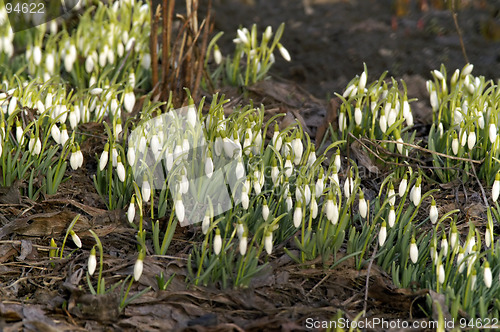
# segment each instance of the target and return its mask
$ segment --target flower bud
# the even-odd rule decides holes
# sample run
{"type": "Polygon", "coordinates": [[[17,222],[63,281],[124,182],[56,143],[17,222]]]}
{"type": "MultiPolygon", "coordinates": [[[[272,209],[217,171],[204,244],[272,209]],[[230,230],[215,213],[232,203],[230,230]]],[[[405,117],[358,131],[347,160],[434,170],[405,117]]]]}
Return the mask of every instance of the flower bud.
{"type": "Polygon", "coordinates": [[[492,284],[492,272],[488,261],[485,261],[484,266],[483,279],[484,277],[484,283],[487,288],[491,288],[492,284]]]}
{"type": "Polygon", "coordinates": [[[247,250],[247,244],[248,240],[246,234],[245,234],[240,238],[239,245],[239,251],[242,256],[245,255],[245,254],[247,250]]]}
{"type": "Polygon", "coordinates": [[[362,190],[360,190],[359,199],[359,213],[362,218],[366,218],[368,209],[367,203],[364,197],[364,194],[362,190]]]}
{"type": "Polygon", "coordinates": [[[388,225],[391,229],[394,225],[396,220],[396,216],[394,208],[395,207],[391,205],[390,210],[388,216],[388,225]]]}
{"type": "Polygon", "coordinates": [[[453,132],[452,147],[452,151],[454,155],[457,155],[458,153],[459,147],[459,143],[458,138],[456,132],[453,132]]]}
{"type": "MultiPolygon", "coordinates": [[[[438,216],[438,212],[434,198],[433,197],[431,204],[429,215],[430,221],[431,219],[432,224],[434,224],[437,222],[438,216]]],[[[416,203],[415,205],[417,205],[416,203]]]]}
{"type": "Polygon", "coordinates": [[[462,248],[460,248],[457,256],[457,260],[458,270],[461,274],[463,271],[465,266],[464,261],[464,254],[465,256],[464,249],[462,248]]]}
{"type": "Polygon", "coordinates": [[[117,166],[116,170],[118,175],[119,180],[123,183],[125,180],[126,176],[126,172],[120,156],[118,156],[117,161],[117,166]]]}
{"type": "Polygon", "coordinates": [[[302,222],[302,206],[301,201],[297,201],[293,217],[293,221],[294,225],[296,228],[300,227],[300,226],[302,222]]]}
{"type": "Polygon", "coordinates": [[[398,192],[400,197],[403,197],[406,192],[407,188],[407,175],[405,174],[399,185],[398,192]]]}
{"type": "Polygon", "coordinates": [[[314,220],[317,217],[318,213],[318,206],[316,200],[314,196],[312,196],[311,201],[310,207],[311,209],[311,216],[314,220]]]}
{"type": "Polygon", "coordinates": [[[441,243],[441,251],[443,252],[443,256],[446,256],[448,252],[448,243],[445,232],[444,234],[443,232],[441,243]]]}
{"type": "Polygon", "coordinates": [[[379,232],[379,244],[381,248],[384,244],[386,240],[387,236],[386,221],[382,222],[382,225],[379,232]]]}
{"type": "Polygon", "coordinates": [[[390,182],[389,187],[388,193],[387,195],[389,203],[392,206],[394,206],[396,201],[396,194],[394,188],[394,186],[392,182],[390,182]]]}
{"type": "Polygon", "coordinates": [[[291,57],[287,49],[280,43],[278,43],[278,49],[283,58],[288,62],[292,61],[291,60],[291,57]]]}
{"type": "Polygon", "coordinates": [[[144,202],[148,202],[151,196],[151,187],[145,175],[143,178],[142,188],[141,186],[142,201],[144,202]]]}
{"type": "Polygon", "coordinates": [[[81,240],[80,239],[76,233],[72,230],[71,229],[70,234],[71,236],[73,241],[78,248],[81,248],[82,246],[81,240]]]}
{"type": "Polygon", "coordinates": [[[443,284],[445,280],[445,272],[444,267],[442,263],[443,262],[438,262],[436,269],[436,273],[439,283],[439,284],[443,284]]]}
{"type": "Polygon", "coordinates": [[[264,198],[264,202],[262,208],[262,216],[265,222],[266,220],[267,222],[267,220],[269,216],[269,212],[270,214],[269,208],[267,204],[267,202],[264,198]]]}
{"type": "Polygon", "coordinates": [[[420,204],[421,196],[421,178],[419,177],[416,182],[416,183],[413,188],[413,193],[411,198],[414,205],[417,206],[420,204]]]}
{"type": "Polygon", "coordinates": [[[175,211],[177,219],[182,223],[184,221],[185,215],[185,211],[183,202],[181,196],[180,192],[177,196],[175,203],[175,211]]]}
{"type": "Polygon", "coordinates": [[[334,164],[336,168],[336,173],[340,172],[341,168],[341,164],[340,149],[337,149],[337,150],[335,155],[334,164]]]}
{"type": "Polygon", "coordinates": [[[358,107],[355,108],[354,116],[355,122],[357,126],[360,126],[362,121],[362,113],[360,108],[358,107]]]}
{"type": "Polygon", "coordinates": [[[137,259],[134,266],[134,280],[137,281],[139,280],[142,274],[143,270],[143,265],[144,255],[143,251],[140,251],[137,259]]]}
{"type": "Polygon", "coordinates": [[[468,138],[468,146],[469,150],[472,150],[474,148],[476,141],[476,134],[474,130],[473,130],[469,133],[468,138]]]}
{"type": "Polygon", "coordinates": [[[497,128],[495,123],[490,123],[489,128],[489,139],[492,145],[496,141],[497,133],[497,128]]]}
{"type": "MultiPolygon", "coordinates": [[[[108,161],[109,152],[109,143],[106,143],[103,151],[101,154],[101,156],[99,162],[99,167],[100,171],[103,171],[106,166],[108,161]]],[[[55,127],[55,126],[56,125],[52,126],[55,127]]]]}
{"type": "Polygon", "coordinates": [[[215,254],[218,255],[219,255],[220,252],[222,247],[222,241],[220,231],[217,227],[216,232],[216,233],[214,237],[213,249],[215,254]]]}
{"type": "Polygon", "coordinates": [[[127,218],[129,222],[129,223],[133,223],[135,216],[135,196],[132,196],[132,198],[127,211],[127,218]]]}
{"type": "Polygon", "coordinates": [[[268,231],[267,230],[264,241],[265,247],[265,249],[268,255],[269,255],[272,253],[273,245],[273,237],[272,232],[268,231]]]}
{"type": "Polygon", "coordinates": [[[411,239],[410,250],[410,258],[413,263],[416,264],[418,260],[418,248],[414,237],[413,235],[411,239]]]}
{"type": "Polygon", "coordinates": [[[500,170],[495,176],[495,180],[492,187],[492,198],[493,202],[496,202],[499,196],[500,192],[500,170]]]}
{"type": "Polygon", "coordinates": [[[89,257],[88,262],[88,272],[91,277],[94,273],[97,265],[96,256],[96,252],[95,247],[92,247],[89,257]]]}

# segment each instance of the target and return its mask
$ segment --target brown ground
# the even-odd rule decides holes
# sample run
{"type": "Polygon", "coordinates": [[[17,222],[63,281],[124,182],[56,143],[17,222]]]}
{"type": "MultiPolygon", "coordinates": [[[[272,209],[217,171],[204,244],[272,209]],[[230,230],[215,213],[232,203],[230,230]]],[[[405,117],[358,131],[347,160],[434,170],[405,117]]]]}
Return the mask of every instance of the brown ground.
{"type": "MultiPolygon", "coordinates": [[[[294,331],[306,330],[306,317],[330,320],[342,309],[345,318],[352,319],[365,308],[369,319],[377,318],[415,320],[428,318],[419,308],[429,292],[395,289],[389,277],[374,264],[370,271],[370,288],[365,289],[367,270],[356,271],[349,259],[340,264],[333,270],[323,270],[320,262],[311,262],[301,267],[291,262],[281,247],[275,248],[269,268],[256,278],[249,289],[221,290],[217,285],[205,288],[191,286],[186,290],[186,259],[192,240],[199,240],[199,230],[183,228],[176,233],[167,257],[146,257],[144,272],[139,284],[133,284],[132,293],[150,286],[157,288],[154,277],[162,271],[168,276],[177,273],[167,291],[148,292],[120,313],[116,311],[117,293],[97,298],[89,296],[85,275],[88,254],[94,241],[87,230],[91,227],[99,235],[105,247],[104,274],[108,287],[131,274],[136,254],[133,231],[127,224],[124,211],[106,211],[104,203],[96,193],[89,175],[95,172],[95,147],[101,145],[95,142],[82,147],[86,158],[85,169],[70,173],[73,177],[60,188],[60,193],[36,203],[14,194],[6,188],[0,189],[0,331],[85,331],[114,331],[129,330],[158,331],[176,330],[195,331],[267,331],[271,330],[294,331]],[[75,229],[83,240],[83,249],[73,253],[72,258],[54,262],[53,267],[48,260],[48,243],[52,236],[60,244],[69,223],[77,213],[83,214],[75,229]]],[[[287,109],[302,115],[313,137],[326,112],[326,97],[342,90],[351,78],[362,71],[364,61],[368,65],[369,79],[376,79],[385,69],[396,78],[405,77],[412,86],[413,96],[423,100],[418,107],[422,111],[416,120],[425,123],[427,111],[424,83],[430,76],[429,71],[444,63],[450,71],[465,64],[458,37],[449,11],[431,9],[424,13],[413,8],[408,15],[394,18],[390,0],[326,1],[312,5],[313,13],[307,16],[301,1],[271,0],[256,0],[252,6],[223,0],[215,3],[216,29],[227,31],[221,46],[223,53],[232,51],[231,39],[238,25],[249,26],[255,22],[262,28],[270,24],[276,28],[281,21],[287,22],[283,43],[290,51],[293,61],[289,64],[279,59],[272,73],[293,83],[253,86],[254,97],[278,109],[287,109]],[[284,98],[282,90],[292,89],[294,98],[284,98]]],[[[500,47],[498,35],[498,0],[488,1],[475,1],[473,6],[459,12],[459,22],[463,32],[468,57],[475,66],[474,73],[497,79],[500,72],[500,47]]],[[[449,209],[464,206],[464,214],[479,204],[480,198],[475,187],[462,187],[470,191],[466,197],[451,195],[449,209]]],[[[97,126],[88,130],[102,133],[102,127],[97,126]]],[[[74,249],[73,243],[68,243],[68,250],[74,249]]],[[[440,300],[439,296],[431,293],[432,298],[440,300]]]]}

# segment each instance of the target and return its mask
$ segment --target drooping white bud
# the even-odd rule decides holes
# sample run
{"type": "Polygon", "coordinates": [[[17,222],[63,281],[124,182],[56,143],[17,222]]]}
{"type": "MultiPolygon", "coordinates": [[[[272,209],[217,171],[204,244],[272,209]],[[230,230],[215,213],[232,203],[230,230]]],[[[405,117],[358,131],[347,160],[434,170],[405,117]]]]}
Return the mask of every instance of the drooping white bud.
{"type": "Polygon", "coordinates": [[[73,241],[78,248],[81,248],[82,246],[81,240],[80,239],[78,235],[72,230],[71,229],[70,234],[71,236],[73,241]]]}
{"type": "Polygon", "coordinates": [[[410,258],[413,263],[416,264],[418,260],[418,248],[416,244],[415,238],[412,236],[410,247],[410,258]]]}
{"type": "Polygon", "coordinates": [[[267,230],[264,241],[265,249],[268,255],[269,255],[272,253],[273,245],[273,237],[272,232],[268,231],[267,230]]]}
{"type": "Polygon", "coordinates": [[[386,221],[382,222],[382,225],[379,232],[379,236],[378,238],[379,242],[379,246],[382,247],[384,244],[386,240],[387,236],[386,221]]]}
{"type": "MultiPolygon", "coordinates": [[[[435,224],[437,222],[438,216],[438,212],[434,198],[432,200],[430,209],[429,213],[429,217],[432,223],[433,224],[435,224]]],[[[415,205],[417,205],[416,203],[415,205]]]]}
{"type": "Polygon", "coordinates": [[[297,201],[293,217],[293,221],[294,225],[296,228],[300,227],[300,226],[302,222],[302,211],[301,202],[299,201],[297,201]]]}
{"type": "Polygon", "coordinates": [[[214,237],[213,248],[215,254],[217,255],[221,252],[222,244],[222,240],[220,232],[220,231],[217,227],[216,232],[216,233],[214,237]]]}
{"type": "Polygon", "coordinates": [[[97,264],[96,255],[96,251],[94,246],[91,250],[88,261],[88,272],[91,277],[94,273],[96,269],[97,264]]]}

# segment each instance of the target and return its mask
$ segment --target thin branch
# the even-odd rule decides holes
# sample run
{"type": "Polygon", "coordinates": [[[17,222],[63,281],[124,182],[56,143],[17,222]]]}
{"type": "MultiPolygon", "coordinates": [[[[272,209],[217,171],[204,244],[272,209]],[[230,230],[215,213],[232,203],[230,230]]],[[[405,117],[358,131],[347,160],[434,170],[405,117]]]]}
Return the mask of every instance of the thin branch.
{"type": "Polygon", "coordinates": [[[458,34],[462,51],[466,63],[469,63],[468,57],[466,52],[465,45],[463,39],[462,33],[460,28],[458,22],[457,14],[455,6],[455,1],[453,0],[451,0],[451,7],[453,20],[458,34]]]}

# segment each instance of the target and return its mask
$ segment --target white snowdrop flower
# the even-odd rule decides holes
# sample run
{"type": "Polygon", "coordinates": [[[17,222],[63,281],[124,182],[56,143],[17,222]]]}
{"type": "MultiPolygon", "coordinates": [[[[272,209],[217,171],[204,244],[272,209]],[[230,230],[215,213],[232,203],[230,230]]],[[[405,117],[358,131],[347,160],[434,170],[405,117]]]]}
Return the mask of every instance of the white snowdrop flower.
{"type": "Polygon", "coordinates": [[[471,282],[471,290],[473,291],[475,288],[476,281],[477,277],[477,273],[475,269],[472,271],[471,282]]]}
{"type": "Polygon", "coordinates": [[[138,258],[136,261],[134,267],[134,280],[137,281],[139,280],[142,274],[143,270],[143,256],[142,252],[140,253],[139,254],[138,258]]]}
{"type": "Polygon", "coordinates": [[[410,247],[410,251],[409,252],[411,261],[415,264],[417,263],[418,259],[418,254],[419,254],[417,245],[416,244],[415,238],[412,236],[410,247]]]}
{"type": "Polygon", "coordinates": [[[337,172],[340,172],[341,168],[341,162],[340,151],[338,148],[335,155],[334,163],[337,172]]]}
{"type": "Polygon", "coordinates": [[[96,256],[96,252],[95,247],[92,247],[89,257],[88,262],[88,272],[91,277],[94,273],[96,269],[97,263],[96,256]]]}
{"type": "Polygon", "coordinates": [[[474,66],[471,64],[467,64],[463,69],[461,75],[462,77],[466,77],[470,74],[471,74],[472,71],[474,66]]]}
{"type": "Polygon", "coordinates": [[[109,154],[108,149],[109,151],[109,143],[106,143],[106,144],[102,153],[101,154],[99,161],[99,167],[100,171],[103,171],[106,166],[108,162],[108,158],[109,154]]]}
{"type": "Polygon", "coordinates": [[[378,238],[379,242],[379,246],[382,247],[384,244],[386,240],[387,236],[386,221],[382,222],[382,225],[379,232],[379,236],[378,238]]]}
{"type": "Polygon", "coordinates": [[[24,137],[23,130],[19,121],[16,121],[16,139],[19,144],[19,145],[23,145],[24,141],[24,137]]]}
{"type": "Polygon", "coordinates": [[[484,129],[485,121],[484,116],[482,112],[479,112],[478,123],[479,128],[482,130],[484,129]]]}
{"type": "MultiPolygon", "coordinates": [[[[458,124],[462,123],[463,117],[462,111],[460,107],[456,107],[453,113],[453,124],[456,125],[460,125],[458,124]]],[[[466,113],[465,109],[464,112],[466,113]]]]}
{"type": "Polygon", "coordinates": [[[161,151],[161,148],[159,140],[157,135],[155,134],[151,137],[150,146],[150,147],[156,160],[157,158],[158,160],[158,156],[161,151]]]}
{"type": "Polygon", "coordinates": [[[257,195],[259,195],[261,193],[262,187],[264,183],[264,179],[263,172],[262,174],[259,170],[255,170],[254,172],[253,187],[256,194],[257,195]]]}
{"type": "Polygon", "coordinates": [[[241,29],[237,29],[237,34],[240,42],[248,46],[250,45],[250,41],[248,37],[248,30],[245,28],[241,29]]]}
{"type": "Polygon", "coordinates": [[[181,223],[184,221],[185,217],[185,210],[183,202],[180,194],[179,192],[175,201],[174,208],[175,206],[175,213],[177,218],[181,223]]]}
{"type": "Polygon", "coordinates": [[[404,142],[400,136],[396,141],[399,143],[396,143],[397,148],[399,153],[402,154],[403,154],[403,144],[404,142]]]}
{"type": "Polygon", "coordinates": [[[240,238],[239,243],[239,250],[241,256],[245,255],[247,250],[248,240],[246,235],[244,235],[240,238]]]}
{"type": "Polygon", "coordinates": [[[497,128],[495,123],[491,123],[490,121],[489,130],[489,139],[492,145],[495,141],[497,136],[497,128]]]}
{"type": "Polygon", "coordinates": [[[475,238],[476,237],[472,236],[471,237],[467,239],[465,249],[465,255],[467,255],[473,252],[474,246],[476,245],[475,238]]]}
{"type": "Polygon", "coordinates": [[[207,156],[206,160],[205,161],[205,175],[209,178],[211,178],[213,174],[214,167],[212,159],[210,156],[207,156]]]}
{"type": "Polygon", "coordinates": [[[133,110],[135,105],[136,99],[134,92],[130,89],[129,91],[125,93],[123,103],[125,110],[129,113],[131,113],[133,110]]]}
{"type": "Polygon", "coordinates": [[[491,288],[492,284],[492,272],[488,261],[485,261],[484,266],[483,279],[484,277],[484,283],[487,288],[491,288]]]}
{"type": "Polygon", "coordinates": [[[282,137],[281,137],[278,124],[276,122],[272,139],[272,143],[275,148],[279,151],[281,150],[282,144],[282,137]]]}
{"type": "Polygon", "coordinates": [[[60,143],[63,147],[69,139],[69,135],[67,131],[66,125],[63,122],[60,136],[60,143]]]}
{"type": "Polygon", "coordinates": [[[80,247],[81,249],[82,245],[81,241],[78,235],[72,230],[71,229],[70,234],[72,239],[75,244],[79,249],[80,247]]]}
{"type": "MultiPolygon", "coordinates": [[[[254,140],[253,151],[256,155],[260,154],[262,146],[263,139],[262,138],[262,133],[260,129],[259,129],[256,134],[254,140]]],[[[240,154],[241,152],[241,147],[240,149],[240,154]]]]}
{"type": "Polygon", "coordinates": [[[242,159],[240,156],[236,165],[235,171],[236,179],[238,180],[244,177],[245,175],[245,171],[242,159]]]}
{"type": "Polygon", "coordinates": [[[245,155],[249,155],[252,149],[248,148],[252,146],[252,135],[250,132],[252,131],[249,129],[247,129],[245,134],[244,136],[243,149],[245,153],[245,155]]]}
{"type": "Polygon", "coordinates": [[[205,236],[210,226],[210,217],[208,212],[207,212],[204,217],[202,222],[201,229],[202,227],[202,232],[205,236]]]}
{"type": "Polygon", "coordinates": [[[339,212],[337,203],[333,201],[333,198],[329,198],[326,203],[326,207],[325,207],[327,219],[334,225],[336,225],[339,219],[339,212]]]}
{"type": "Polygon", "coordinates": [[[178,189],[180,194],[185,194],[188,192],[189,188],[189,181],[187,178],[185,169],[183,169],[183,172],[179,180],[178,186],[179,185],[178,189]]]}
{"type": "Polygon", "coordinates": [[[126,172],[120,156],[118,156],[117,169],[116,169],[118,176],[119,180],[122,182],[124,182],[126,177],[126,172]]]}
{"type": "Polygon", "coordinates": [[[220,231],[217,227],[216,232],[216,233],[214,237],[213,246],[214,253],[218,256],[221,251],[222,247],[222,240],[220,232],[220,231]]]}
{"type": "Polygon", "coordinates": [[[149,183],[146,177],[144,177],[141,189],[142,201],[144,202],[148,202],[151,196],[151,188],[149,183]]]}
{"type": "Polygon", "coordinates": [[[396,122],[397,116],[398,115],[396,110],[394,109],[396,108],[392,108],[388,111],[390,112],[386,112],[387,116],[387,126],[390,127],[396,122]]]}
{"type": "Polygon", "coordinates": [[[293,220],[294,226],[297,228],[301,226],[303,213],[302,212],[302,206],[301,201],[297,201],[293,216],[293,220]]]}
{"type": "Polygon", "coordinates": [[[287,49],[280,43],[278,43],[278,49],[282,57],[288,62],[290,62],[291,61],[291,57],[287,49]]]}
{"type": "Polygon", "coordinates": [[[317,219],[316,218],[318,214],[318,205],[314,196],[312,196],[311,201],[310,207],[311,209],[311,215],[313,219],[317,219]]]}
{"type": "Polygon", "coordinates": [[[324,180],[323,169],[322,167],[320,173],[316,182],[315,189],[315,197],[318,198],[323,194],[324,188],[324,180]]]}
{"type": "Polygon", "coordinates": [[[381,115],[380,113],[379,124],[380,128],[383,133],[386,133],[387,129],[387,119],[384,111],[382,109],[381,115]]]}
{"type": "Polygon", "coordinates": [[[269,216],[269,212],[270,214],[269,208],[267,204],[267,202],[265,199],[264,202],[262,209],[262,216],[265,222],[266,220],[267,222],[267,220],[269,216]]]}
{"type": "Polygon", "coordinates": [[[247,188],[243,188],[242,193],[241,200],[242,206],[244,210],[247,210],[249,206],[249,196],[247,190],[244,190],[247,188]]]}
{"type": "Polygon", "coordinates": [[[450,241],[450,245],[452,250],[455,251],[456,247],[457,249],[459,244],[458,237],[458,232],[455,224],[453,223],[451,228],[450,241]]]}
{"type": "Polygon", "coordinates": [[[485,233],[485,244],[488,249],[491,245],[493,237],[489,227],[487,227],[485,233]]]}
{"type": "Polygon", "coordinates": [[[439,107],[438,97],[437,92],[436,90],[432,90],[430,93],[430,103],[433,110],[433,111],[437,111],[439,107]]]}
{"type": "Polygon", "coordinates": [[[416,184],[414,185],[413,190],[412,201],[415,206],[417,206],[420,204],[421,196],[421,179],[420,176],[417,180],[416,184]]]}
{"type": "Polygon", "coordinates": [[[353,89],[354,91],[355,86],[353,85],[349,85],[344,92],[342,96],[345,98],[349,97],[352,93],[353,89]]]}
{"type": "Polygon", "coordinates": [[[495,175],[495,180],[492,187],[492,198],[493,202],[496,202],[499,196],[500,192],[500,172],[497,172],[496,177],[495,175]]]}
{"type": "Polygon", "coordinates": [[[54,74],[54,70],[55,62],[54,56],[52,53],[48,53],[46,56],[45,61],[45,67],[47,70],[48,74],[52,75],[54,74]]]}
{"type": "Polygon", "coordinates": [[[454,131],[453,133],[452,146],[452,151],[454,155],[457,155],[458,153],[459,147],[459,143],[457,135],[454,131]]]}
{"type": "Polygon", "coordinates": [[[41,151],[41,142],[39,137],[35,137],[34,134],[31,134],[30,140],[28,146],[29,150],[32,155],[39,155],[41,151]]]}
{"type": "Polygon", "coordinates": [[[476,141],[476,134],[474,130],[473,130],[469,133],[468,140],[468,146],[469,150],[472,150],[474,148],[476,141]]]}
{"type": "Polygon", "coordinates": [[[394,208],[394,206],[391,206],[390,209],[388,216],[388,225],[390,228],[394,227],[395,222],[396,220],[396,216],[394,208]]]}
{"type": "Polygon", "coordinates": [[[144,53],[142,57],[141,65],[145,70],[149,70],[151,65],[151,55],[148,53],[144,53]]]}
{"type": "Polygon", "coordinates": [[[285,162],[284,169],[285,167],[285,174],[288,179],[292,174],[293,168],[293,166],[290,157],[291,156],[288,156],[285,162]]]}
{"type": "Polygon", "coordinates": [[[403,197],[406,192],[407,188],[407,175],[405,174],[399,185],[398,192],[400,197],[403,197]]]}
{"type": "MultiPolygon", "coordinates": [[[[429,213],[429,217],[432,223],[433,224],[435,224],[437,222],[438,216],[438,212],[434,198],[432,200],[430,209],[429,213]]],[[[416,203],[415,205],[417,205],[416,203]]]]}
{"type": "Polygon", "coordinates": [[[359,199],[359,212],[360,216],[364,219],[367,217],[368,207],[367,202],[364,197],[364,194],[362,190],[360,190],[359,199]]]}
{"type": "Polygon", "coordinates": [[[304,184],[304,194],[305,204],[308,206],[311,200],[311,191],[310,186],[306,184],[305,186],[304,184]]]}
{"type": "Polygon", "coordinates": [[[394,206],[396,201],[396,194],[394,188],[394,184],[393,186],[392,181],[389,185],[388,193],[387,195],[389,203],[392,206],[394,206]]]}
{"type": "Polygon", "coordinates": [[[362,113],[360,108],[356,106],[354,114],[355,122],[357,126],[360,126],[362,121],[362,113]]]}
{"type": "Polygon", "coordinates": [[[273,245],[273,237],[272,232],[268,231],[267,230],[264,241],[265,249],[268,255],[269,255],[272,253],[273,245]]]}
{"type": "Polygon", "coordinates": [[[290,212],[292,210],[293,206],[293,201],[290,193],[288,193],[287,196],[286,203],[287,211],[290,212]]]}
{"type": "Polygon", "coordinates": [[[460,143],[463,148],[467,143],[468,135],[466,130],[465,129],[461,129],[460,132],[460,143]]]}
{"type": "Polygon", "coordinates": [[[197,113],[196,109],[194,105],[190,105],[188,106],[187,115],[187,122],[194,128],[197,122],[197,113]]]}
{"type": "Polygon", "coordinates": [[[216,156],[220,156],[223,150],[224,143],[223,142],[222,137],[218,135],[215,139],[214,148],[216,156]]]}
{"type": "Polygon", "coordinates": [[[35,65],[35,66],[39,66],[41,62],[42,56],[42,54],[40,46],[36,45],[33,48],[32,52],[32,56],[33,62],[35,65]]]}
{"type": "Polygon", "coordinates": [[[444,80],[444,77],[442,73],[438,70],[433,70],[433,73],[436,78],[441,81],[442,80],[444,80]]]}
{"type": "Polygon", "coordinates": [[[132,224],[134,220],[136,211],[135,206],[135,196],[132,196],[132,198],[127,211],[127,220],[132,224]]]}
{"type": "Polygon", "coordinates": [[[221,64],[222,60],[222,54],[217,44],[215,44],[214,48],[214,52],[213,54],[215,62],[217,65],[221,64]]]}
{"type": "Polygon", "coordinates": [[[442,122],[440,122],[438,126],[439,137],[442,138],[443,134],[444,134],[444,130],[442,122]]]}
{"type": "Polygon", "coordinates": [[[445,279],[445,272],[443,264],[440,262],[439,261],[437,265],[437,269],[436,273],[438,278],[439,283],[442,284],[444,283],[445,279]]]}
{"type": "Polygon", "coordinates": [[[77,152],[76,147],[73,147],[72,152],[70,158],[70,165],[73,170],[74,170],[78,169],[79,165],[78,155],[77,152]]]}
{"type": "Polygon", "coordinates": [[[117,163],[118,153],[115,146],[113,144],[113,148],[111,150],[111,154],[112,166],[115,167],[117,166],[117,163]]]}
{"type": "Polygon", "coordinates": [[[366,87],[367,79],[367,75],[366,71],[363,71],[360,77],[358,84],[358,91],[364,91],[365,87],[366,87]]]}
{"type": "Polygon", "coordinates": [[[332,186],[335,185],[338,187],[340,187],[340,184],[338,175],[336,167],[334,166],[332,170],[332,173],[329,178],[331,187],[332,186]]]}
{"type": "Polygon", "coordinates": [[[18,98],[16,96],[12,96],[10,102],[9,101],[8,111],[8,115],[12,115],[16,109],[18,105],[17,106],[18,98]]]}
{"type": "Polygon", "coordinates": [[[238,153],[237,148],[238,150],[238,144],[237,146],[236,142],[229,138],[225,137],[223,139],[223,145],[224,151],[227,157],[229,158],[233,158],[234,155],[238,153]]]}
{"type": "Polygon", "coordinates": [[[351,189],[349,178],[347,178],[344,183],[344,194],[348,200],[349,196],[350,197],[352,191],[352,187],[351,189]]]}
{"type": "Polygon", "coordinates": [[[449,247],[447,239],[445,234],[443,232],[443,236],[441,242],[441,251],[443,252],[443,256],[446,256],[448,253],[448,247],[449,247]]]}
{"type": "Polygon", "coordinates": [[[278,169],[276,160],[273,160],[273,165],[271,168],[271,178],[274,185],[274,186],[278,186],[280,183],[279,178],[278,178],[280,173],[279,169],[278,169]]]}
{"type": "Polygon", "coordinates": [[[70,111],[69,116],[69,120],[71,129],[75,129],[78,123],[77,116],[75,112],[76,111],[70,111]]]}
{"type": "Polygon", "coordinates": [[[465,267],[464,260],[464,256],[465,256],[463,248],[460,248],[457,257],[457,261],[458,269],[459,273],[462,273],[465,267]]]}
{"type": "Polygon", "coordinates": [[[292,147],[294,154],[294,161],[295,165],[298,165],[300,162],[302,158],[303,150],[303,146],[301,138],[297,136],[296,138],[292,140],[292,147]]]}
{"type": "Polygon", "coordinates": [[[88,74],[89,74],[93,71],[94,67],[94,59],[93,57],[89,55],[86,59],[85,62],[85,69],[88,74]]]}
{"type": "Polygon", "coordinates": [[[312,145],[312,148],[310,152],[308,157],[307,164],[310,167],[312,167],[314,163],[317,159],[316,153],[315,152],[314,145],[312,145]]]}
{"type": "Polygon", "coordinates": [[[339,131],[343,132],[346,129],[347,125],[347,120],[345,112],[341,111],[339,115],[338,122],[339,120],[339,131]]]}

